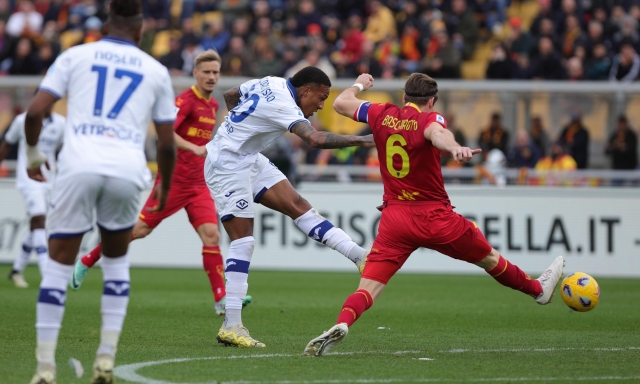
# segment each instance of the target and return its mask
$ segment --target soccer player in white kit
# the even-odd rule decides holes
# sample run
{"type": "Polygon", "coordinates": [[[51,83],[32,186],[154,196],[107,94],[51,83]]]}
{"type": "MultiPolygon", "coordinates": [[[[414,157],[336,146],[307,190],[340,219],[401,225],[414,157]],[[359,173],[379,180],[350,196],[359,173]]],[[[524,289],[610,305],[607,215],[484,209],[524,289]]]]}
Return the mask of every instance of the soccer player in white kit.
{"type": "Polygon", "coordinates": [[[137,47],[142,31],[143,16],[141,0],[111,0],[108,20],[104,29],[107,36],[97,42],[70,48],[58,57],[43,81],[26,117],[27,164],[29,177],[44,181],[40,166],[46,159],[37,146],[44,112],[61,97],[68,96],[68,107],[64,138],[65,142],[59,156],[59,171],[53,187],[50,209],[47,218],[50,257],[44,269],[37,306],[37,372],[30,384],[49,384],[55,382],[55,352],[66,299],[66,291],[83,235],[92,228],[94,210],[102,239],[102,268],[104,283],[101,305],[102,322],[100,342],[93,367],[92,383],[110,384],[114,381],[113,370],[118,341],[126,313],[130,286],[128,249],[132,229],[137,219],[140,191],[151,182],[143,149],[149,120],[154,120],[158,137],[158,162],[163,183],[156,188],[159,211],[165,206],[176,156],[173,131],[175,117],[174,94],[170,77],[166,68],[137,47]]]}
{"type": "Polygon", "coordinates": [[[318,213],[307,201],[298,194],[283,174],[260,153],[274,140],[290,130],[313,148],[339,148],[353,146],[375,147],[372,136],[352,136],[316,131],[307,119],[318,110],[323,108],[330,91],[331,82],[325,73],[314,67],[305,67],[288,80],[277,77],[268,77],[249,81],[224,93],[229,114],[207,147],[208,154],[205,164],[205,179],[213,196],[224,227],[231,240],[225,269],[227,295],[225,320],[217,336],[218,341],[226,345],[242,347],[265,347],[265,344],[252,338],[241,320],[242,299],[246,296],[249,267],[254,247],[253,228],[254,209],[252,203],[258,203],[291,217],[299,228],[311,238],[336,250],[356,264],[360,271],[364,266],[367,252],[355,243],[344,231],[335,227],[318,213]]]}
{"type": "Polygon", "coordinates": [[[38,182],[30,179],[27,174],[26,165],[25,113],[16,116],[6,133],[3,141],[0,145],[0,163],[5,158],[11,146],[18,144],[18,158],[16,172],[16,187],[23,196],[29,221],[29,229],[25,234],[22,244],[21,251],[14,262],[9,278],[18,288],[27,288],[28,284],[25,280],[22,273],[28,263],[29,257],[32,251],[36,251],[39,270],[42,274],[44,264],[48,258],[45,225],[45,219],[51,188],[55,173],[56,153],[62,146],[65,121],[63,116],[47,110],[42,123],[42,132],[39,138],[38,146],[46,157],[50,170],[43,166],[42,172],[47,180],[46,182],[38,182]]]}

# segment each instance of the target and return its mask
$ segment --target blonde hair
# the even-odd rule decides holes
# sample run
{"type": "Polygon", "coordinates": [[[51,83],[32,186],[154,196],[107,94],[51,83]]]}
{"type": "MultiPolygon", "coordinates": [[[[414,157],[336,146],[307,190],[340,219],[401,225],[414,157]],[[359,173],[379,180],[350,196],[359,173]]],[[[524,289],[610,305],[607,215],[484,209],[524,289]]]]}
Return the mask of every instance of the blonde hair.
{"type": "Polygon", "coordinates": [[[204,51],[197,56],[194,61],[194,67],[197,67],[200,63],[207,62],[218,61],[221,65],[221,59],[220,55],[214,50],[210,49],[205,51],[204,51]]]}

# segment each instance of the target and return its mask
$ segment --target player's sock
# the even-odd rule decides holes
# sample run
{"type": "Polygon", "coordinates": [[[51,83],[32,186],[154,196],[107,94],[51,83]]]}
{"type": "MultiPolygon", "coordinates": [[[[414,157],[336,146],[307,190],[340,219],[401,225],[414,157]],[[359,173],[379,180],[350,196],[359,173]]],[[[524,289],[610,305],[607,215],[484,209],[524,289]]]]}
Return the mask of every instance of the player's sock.
{"type": "Polygon", "coordinates": [[[307,233],[310,238],[326,245],[342,254],[354,263],[361,261],[365,256],[366,250],[357,245],[342,229],[333,226],[333,224],[320,215],[314,208],[294,220],[294,223],[305,233],[307,233]]]}
{"type": "Polygon", "coordinates": [[[37,343],[36,356],[39,364],[50,364],[55,366],[55,353],[59,331],[60,330],[65,308],[67,284],[73,272],[73,266],[64,265],[52,259],[48,259],[44,270],[39,293],[36,317],[37,343]]]}
{"type": "Polygon", "coordinates": [[[528,295],[535,297],[539,296],[542,292],[542,288],[540,284],[537,280],[531,279],[528,275],[515,265],[509,262],[504,258],[501,255],[498,263],[495,267],[486,272],[493,277],[498,282],[503,285],[522,292],[528,295]]]}
{"type": "Polygon", "coordinates": [[[27,266],[29,257],[33,247],[32,242],[32,236],[33,231],[26,232],[26,233],[22,243],[22,249],[20,253],[14,262],[12,268],[12,272],[22,273],[27,266]]]}
{"type": "Polygon", "coordinates": [[[370,308],[373,304],[373,300],[369,292],[363,289],[359,289],[353,294],[348,297],[344,304],[337,320],[337,324],[344,323],[349,327],[360,317],[362,313],[370,308]]]}
{"type": "Polygon", "coordinates": [[[248,275],[250,263],[254,247],[255,240],[253,236],[249,236],[235,240],[230,243],[229,252],[226,262],[226,266],[225,275],[227,280],[226,285],[226,303],[225,308],[226,312],[224,325],[228,328],[242,322],[241,314],[242,306],[242,302],[247,293],[248,287],[248,275]]]}
{"type": "Polygon", "coordinates": [[[42,276],[45,268],[46,263],[49,258],[47,244],[46,230],[42,228],[40,229],[36,229],[31,233],[33,233],[32,240],[33,248],[37,254],[37,258],[38,266],[42,276]]]}
{"type": "Polygon", "coordinates": [[[90,268],[94,266],[101,257],[101,244],[100,242],[97,246],[86,255],[81,258],[81,263],[90,268]]]}
{"type": "Polygon", "coordinates": [[[116,351],[119,338],[125,317],[129,300],[130,279],[129,268],[129,259],[128,254],[117,258],[103,257],[102,268],[104,282],[104,286],[101,304],[102,320],[100,345],[97,352],[98,355],[104,354],[115,356],[116,351]]]}
{"type": "Polygon", "coordinates": [[[219,302],[226,294],[224,276],[224,265],[219,246],[203,246],[202,252],[204,269],[209,279],[215,302],[219,302]]]}

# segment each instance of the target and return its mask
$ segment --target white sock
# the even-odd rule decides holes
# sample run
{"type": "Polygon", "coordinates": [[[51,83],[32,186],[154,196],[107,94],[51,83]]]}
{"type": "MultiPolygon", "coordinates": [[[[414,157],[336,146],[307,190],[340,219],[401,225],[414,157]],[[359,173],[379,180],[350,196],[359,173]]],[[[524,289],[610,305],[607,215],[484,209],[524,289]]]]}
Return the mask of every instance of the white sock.
{"type": "Polygon", "coordinates": [[[101,330],[101,338],[100,345],[97,352],[98,355],[104,354],[115,356],[118,342],[126,314],[129,298],[130,283],[129,264],[129,259],[128,254],[120,257],[114,258],[102,256],[102,269],[104,282],[104,286],[101,304],[102,323],[101,330]]]}
{"type": "Polygon", "coordinates": [[[342,254],[356,264],[363,259],[366,253],[364,249],[359,246],[342,230],[333,226],[333,224],[320,215],[314,208],[294,220],[294,222],[303,232],[307,233],[310,238],[326,245],[342,254]]]}
{"type": "Polygon", "coordinates": [[[36,229],[32,232],[33,234],[32,238],[33,248],[36,251],[38,260],[38,264],[41,275],[42,275],[45,268],[46,263],[49,258],[48,253],[46,233],[46,230],[41,228],[42,229],[36,229]]]}
{"type": "Polygon", "coordinates": [[[22,249],[20,253],[14,262],[12,269],[17,272],[22,273],[27,266],[29,257],[33,247],[32,242],[32,232],[30,231],[26,233],[22,243],[22,249]]]}
{"type": "Polygon", "coordinates": [[[249,236],[231,242],[226,261],[226,267],[225,271],[226,283],[225,327],[230,327],[242,322],[241,314],[242,308],[242,302],[246,295],[248,290],[248,276],[250,263],[254,247],[255,240],[253,236],[249,236]]]}
{"type": "Polygon", "coordinates": [[[36,354],[39,364],[50,364],[55,366],[55,353],[59,331],[60,330],[65,308],[66,297],[66,293],[68,282],[73,272],[73,266],[64,265],[53,260],[49,259],[43,273],[37,306],[37,318],[36,322],[37,336],[37,345],[36,354]]]}

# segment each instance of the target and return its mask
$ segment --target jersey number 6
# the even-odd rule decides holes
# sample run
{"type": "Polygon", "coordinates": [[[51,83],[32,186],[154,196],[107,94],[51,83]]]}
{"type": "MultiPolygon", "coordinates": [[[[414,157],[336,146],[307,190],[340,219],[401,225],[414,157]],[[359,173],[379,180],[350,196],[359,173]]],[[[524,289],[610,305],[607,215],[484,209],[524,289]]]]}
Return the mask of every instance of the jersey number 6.
{"type": "Polygon", "coordinates": [[[393,134],[387,139],[386,146],[386,162],[387,170],[392,177],[399,178],[403,178],[407,176],[410,170],[410,162],[409,155],[403,147],[407,145],[405,138],[399,134],[393,134]],[[394,156],[396,155],[400,156],[402,162],[401,167],[399,170],[394,167],[394,156]],[[396,145],[397,142],[401,145],[396,145]]]}

